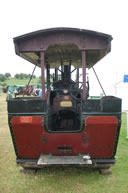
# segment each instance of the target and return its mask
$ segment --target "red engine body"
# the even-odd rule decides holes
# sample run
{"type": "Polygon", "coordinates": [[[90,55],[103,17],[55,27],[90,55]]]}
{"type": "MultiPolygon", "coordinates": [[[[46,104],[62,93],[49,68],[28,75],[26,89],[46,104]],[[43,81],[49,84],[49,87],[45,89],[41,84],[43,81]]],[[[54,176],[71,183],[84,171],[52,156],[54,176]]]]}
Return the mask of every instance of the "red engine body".
{"type": "Polygon", "coordinates": [[[115,141],[117,130],[118,121],[117,117],[113,116],[107,116],[87,117],[85,120],[85,126],[81,132],[73,133],[48,133],[45,128],[43,118],[36,116],[30,117],[14,116],[11,121],[15,140],[16,138],[16,147],[19,157],[26,158],[39,158],[42,151],[45,154],[51,153],[54,155],[76,155],[80,153],[84,154],[89,152],[92,158],[111,158],[114,151],[115,141]]]}

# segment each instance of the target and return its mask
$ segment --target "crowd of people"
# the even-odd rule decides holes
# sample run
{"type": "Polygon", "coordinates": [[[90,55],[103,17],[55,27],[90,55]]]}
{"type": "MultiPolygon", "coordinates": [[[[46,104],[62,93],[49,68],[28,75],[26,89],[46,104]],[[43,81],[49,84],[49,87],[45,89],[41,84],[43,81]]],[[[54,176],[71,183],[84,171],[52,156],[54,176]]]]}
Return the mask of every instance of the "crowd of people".
{"type": "Polygon", "coordinates": [[[15,99],[18,95],[22,95],[25,96],[25,95],[29,96],[33,96],[42,97],[42,89],[40,87],[36,86],[30,86],[26,85],[28,86],[18,86],[20,87],[16,86],[18,87],[14,86],[16,87],[10,86],[8,86],[7,95],[7,99],[9,99],[13,98],[14,95],[15,99]]]}

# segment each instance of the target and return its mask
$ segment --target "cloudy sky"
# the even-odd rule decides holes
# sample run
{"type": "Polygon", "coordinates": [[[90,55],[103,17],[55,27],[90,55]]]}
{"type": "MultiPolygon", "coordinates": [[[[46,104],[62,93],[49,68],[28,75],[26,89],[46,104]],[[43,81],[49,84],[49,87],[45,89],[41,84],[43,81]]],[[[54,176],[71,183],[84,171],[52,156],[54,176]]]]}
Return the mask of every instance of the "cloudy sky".
{"type": "MultiPolygon", "coordinates": [[[[13,75],[22,72],[27,73],[31,73],[33,69],[33,65],[27,62],[21,58],[15,55],[13,43],[13,37],[14,37],[30,32],[42,29],[54,27],[73,27],[93,30],[109,34],[113,36],[112,46],[112,50],[110,54],[109,54],[96,65],[96,69],[101,79],[105,78],[109,83],[110,77],[113,82],[121,80],[122,74],[128,74],[128,55],[127,51],[128,39],[128,5],[127,0],[52,0],[20,0],[22,1],[14,0],[2,0],[0,3],[0,23],[1,27],[0,34],[0,53],[1,57],[0,62],[0,73],[10,72],[13,75]]],[[[40,70],[37,68],[36,75],[40,74],[40,70]]]]}

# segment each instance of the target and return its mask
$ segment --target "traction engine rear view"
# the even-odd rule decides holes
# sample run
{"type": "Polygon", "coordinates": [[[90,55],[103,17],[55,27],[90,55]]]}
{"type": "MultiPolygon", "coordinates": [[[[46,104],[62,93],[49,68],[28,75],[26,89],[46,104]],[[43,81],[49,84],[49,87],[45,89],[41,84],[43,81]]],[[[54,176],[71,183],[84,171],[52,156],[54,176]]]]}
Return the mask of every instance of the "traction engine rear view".
{"type": "Polygon", "coordinates": [[[87,69],[93,69],[95,74],[94,65],[111,51],[111,46],[112,36],[98,32],[74,28],[54,28],[37,31],[14,38],[15,52],[19,56],[30,62],[41,69],[41,83],[42,87],[40,96],[19,96],[7,100],[8,108],[8,117],[10,130],[16,156],[16,163],[21,165],[24,169],[33,168],[41,168],[50,165],[80,165],[88,167],[93,167],[108,170],[115,162],[115,158],[120,130],[121,122],[121,99],[113,96],[108,96],[107,97],[103,89],[104,96],[97,99],[92,99],[89,94],[89,79],[87,75],[87,69]]]}

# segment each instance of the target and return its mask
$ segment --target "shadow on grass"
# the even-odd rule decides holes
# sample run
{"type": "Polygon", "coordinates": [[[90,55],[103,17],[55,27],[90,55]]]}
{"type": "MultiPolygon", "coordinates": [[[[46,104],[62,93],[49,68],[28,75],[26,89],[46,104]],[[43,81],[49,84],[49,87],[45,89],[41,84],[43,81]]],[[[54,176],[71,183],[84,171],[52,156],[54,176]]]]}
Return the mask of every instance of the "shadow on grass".
{"type": "Polygon", "coordinates": [[[94,177],[95,179],[96,175],[98,177],[94,180],[98,180],[101,175],[99,173],[98,169],[94,168],[89,168],[81,166],[48,166],[44,167],[45,168],[35,170],[35,172],[31,173],[31,172],[26,174],[30,175],[34,176],[33,175],[38,177],[40,176],[48,178],[53,178],[53,182],[56,177],[58,181],[61,181],[63,179],[68,179],[66,180],[70,179],[70,180],[72,179],[77,180],[77,178],[81,179],[81,180],[86,178],[90,178],[90,179],[94,177]]]}
{"type": "Polygon", "coordinates": [[[93,168],[89,168],[82,166],[48,166],[41,169],[38,169],[36,173],[38,174],[36,175],[45,173],[55,175],[58,173],[64,175],[62,174],[67,174],[69,176],[75,175],[76,173],[76,175],[80,174],[83,175],[87,174],[85,175],[90,175],[92,172],[92,174],[99,171],[98,170],[98,169],[95,168],[91,169],[93,168]]]}

